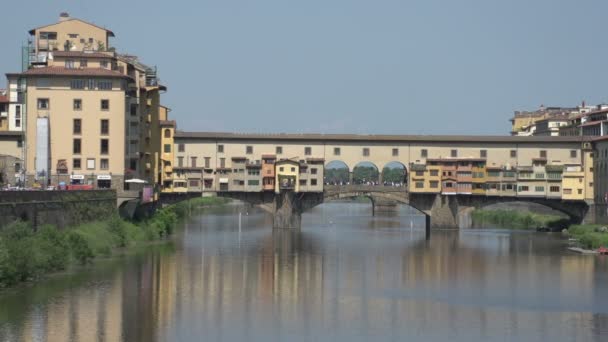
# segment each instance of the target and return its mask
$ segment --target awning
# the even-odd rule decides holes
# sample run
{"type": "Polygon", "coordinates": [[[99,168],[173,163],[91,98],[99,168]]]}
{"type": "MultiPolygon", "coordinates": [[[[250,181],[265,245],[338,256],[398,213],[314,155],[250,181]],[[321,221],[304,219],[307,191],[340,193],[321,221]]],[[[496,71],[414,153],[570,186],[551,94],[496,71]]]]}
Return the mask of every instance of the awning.
{"type": "Polygon", "coordinates": [[[219,183],[228,183],[228,178],[220,178],[219,181],[219,183]]]}
{"type": "Polygon", "coordinates": [[[130,180],[126,180],[125,183],[134,183],[143,184],[147,183],[147,181],[139,179],[128,179],[130,180]]]}

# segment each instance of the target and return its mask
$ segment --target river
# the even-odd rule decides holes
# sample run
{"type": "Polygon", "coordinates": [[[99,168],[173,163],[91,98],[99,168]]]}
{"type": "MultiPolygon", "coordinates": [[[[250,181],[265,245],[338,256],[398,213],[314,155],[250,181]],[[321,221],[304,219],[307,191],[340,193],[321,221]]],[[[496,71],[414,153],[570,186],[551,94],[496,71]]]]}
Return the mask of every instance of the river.
{"type": "Polygon", "coordinates": [[[234,205],[212,209],[193,215],[170,241],[100,261],[85,269],[52,276],[40,282],[0,292],[0,341],[369,341],[446,341],[608,341],[608,258],[569,254],[564,248],[565,242],[558,235],[490,229],[432,231],[432,239],[425,242],[422,217],[412,218],[405,207],[398,216],[371,216],[371,206],[366,203],[328,203],[303,215],[302,231],[271,230],[271,218],[261,212],[234,205]],[[243,212],[240,230],[238,212],[243,212]]]}

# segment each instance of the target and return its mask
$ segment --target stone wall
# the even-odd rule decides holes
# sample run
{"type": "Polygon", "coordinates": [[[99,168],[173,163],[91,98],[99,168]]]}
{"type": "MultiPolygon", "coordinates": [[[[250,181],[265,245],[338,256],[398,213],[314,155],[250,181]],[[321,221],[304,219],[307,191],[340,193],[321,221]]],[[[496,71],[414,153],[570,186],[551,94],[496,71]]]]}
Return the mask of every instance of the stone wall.
{"type": "Polygon", "coordinates": [[[46,224],[51,224],[61,228],[108,217],[116,212],[116,192],[112,190],[83,190],[81,191],[0,191],[0,228],[16,220],[23,220],[31,222],[35,226],[46,224]]]}

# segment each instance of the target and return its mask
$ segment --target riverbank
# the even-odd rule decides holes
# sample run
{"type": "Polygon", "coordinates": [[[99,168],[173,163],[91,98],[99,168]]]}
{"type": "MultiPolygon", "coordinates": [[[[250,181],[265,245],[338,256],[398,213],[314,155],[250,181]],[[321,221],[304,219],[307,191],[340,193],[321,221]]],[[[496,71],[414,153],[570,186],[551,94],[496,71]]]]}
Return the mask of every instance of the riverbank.
{"type": "Polygon", "coordinates": [[[608,229],[606,229],[604,225],[588,224],[583,224],[579,225],[573,225],[568,228],[568,233],[570,237],[576,240],[576,244],[581,248],[589,250],[594,250],[600,247],[608,247],[608,229]]]}
{"type": "Polygon", "coordinates": [[[6,287],[15,285],[21,282],[37,280],[46,274],[65,270],[74,265],[86,265],[96,258],[109,256],[116,250],[120,248],[128,248],[163,239],[172,234],[174,227],[180,219],[185,217],[193,208],[222,205],[230,201],[226,199],[213,197],[203,197],[180,203],[158,210],[150,219],[136,223],[123,220],[116,214],[106,219],[87,223],[64,229],[59,229],[55,226],[49,225],[43,225],[36,232],[28,222],[17,221],[3,228],[0,232],[0,287],[6,287]]]}
{"type": "Polygon", "coordinates": [[[533,212],[529,212],[512,210],[489,210],[477,209],[472,212],[473,224],[476,226],[490,224],[495,225],[501,228],[518,229],[528,229],[547,228],[559,230],[566,228],[569,224],[569,220],[560,216],[543,214],[538,214],[533,212]]]}

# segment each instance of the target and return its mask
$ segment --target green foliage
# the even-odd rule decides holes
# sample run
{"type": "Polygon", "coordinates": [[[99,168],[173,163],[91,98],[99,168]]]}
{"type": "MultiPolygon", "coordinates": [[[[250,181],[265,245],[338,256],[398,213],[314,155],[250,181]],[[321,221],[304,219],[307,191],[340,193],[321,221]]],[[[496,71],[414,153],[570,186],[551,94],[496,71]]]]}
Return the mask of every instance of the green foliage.
{"type": "Polygon", "coordinates": [[[578,243],[581,248],[590,249],[596,249],[600,247],[608,247],[608,233],[600,231],[601,225],[594,225],[591,224],[587,225],[574,225],[568,228],[568,233],[574,238],[578,240],[578,243]]]}
{"type": "Polygon", "coordinates": [[[511,210],[473,210],[472,217],[475,224],[493,224],[503,228],[522,229],[534,229],[539,227],[558,228],[568,226],[569,223],[568,219],[553,215],[543,215],[531,212],[527,212],[511,210]]]}
{"type": "Polygon", "coordinates": [[[123,220],[116,214],[104,220],[85,223],[65,230],[60,230],[53,226],[47,225],[40,227],[36,233],[28,223],[19,221],[9,225],[0,230],[0,287],[13,285],[19,282],[36,279],[46,273],[66,269],[72,262],[83,265],[89,263],[96,257],[110,255],[115,248],[128,247],[142,242],[156,240],[171,235],[180,218],[186,217],[193,207],[212,205],[220,205],[230,201],[223,198],[204,197],[158,210],[150,219],[137,225],[123,220]]]}

